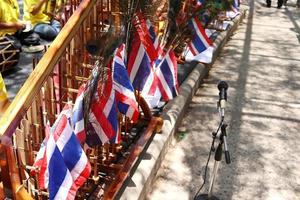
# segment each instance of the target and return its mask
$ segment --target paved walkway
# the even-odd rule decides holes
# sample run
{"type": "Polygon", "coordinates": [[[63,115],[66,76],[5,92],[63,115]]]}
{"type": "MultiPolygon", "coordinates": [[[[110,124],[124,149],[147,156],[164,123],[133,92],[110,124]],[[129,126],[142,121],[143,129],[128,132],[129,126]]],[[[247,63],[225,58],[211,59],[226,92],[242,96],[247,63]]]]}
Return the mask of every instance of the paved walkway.
{"type": "MultiPolygon", "coordinates": [[[[169,151],[158,173],[158,177],[153,187],[152,193],[148,195],[148,199],[155,200],[178,200],[193,199],[194,195],[203,181],[202,177],[211,141],[211,132],[216,128],[218,121],[218,114],[215,103],[218,99],[218,90],[216,86],[219,80],[226,80],[230,87],[228,91],[228,106],[225,119],[229,126],[227,131],[229,136],[228,141],[233,164],[227,165],[222,161],[214,190],[216,195],[222,200],[238,199],[249,200],[261,199],[266,200],[293,200],[300,199],[300,97],[300,9],[294,8],[296,0],[288,0],[288,8],[276,9],[277,2],[273,1],[272,8],[266,8],[263,0],[254,2],[250,0],[248,17],[225,47],[210,72],[209,76],[193,98],[182,124],[186,128],[186,132],[178,132],[178,140],[169,151]]],[[[209,166],[212,170],[212,160],[209,166]]],[[[207,192],[207,186],[202,192],[207,192]]]]}

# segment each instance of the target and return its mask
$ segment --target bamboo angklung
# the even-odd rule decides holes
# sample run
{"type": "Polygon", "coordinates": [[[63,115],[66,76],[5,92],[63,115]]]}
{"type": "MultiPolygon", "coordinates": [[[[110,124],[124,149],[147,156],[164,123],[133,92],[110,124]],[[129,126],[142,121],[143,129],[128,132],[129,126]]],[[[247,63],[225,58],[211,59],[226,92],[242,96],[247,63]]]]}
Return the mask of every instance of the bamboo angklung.
{"type": "MultiPolygon", "coordinates": [[[[40,143],[45,135],[43,130],[46,120],[54,121],[64,104],[70,100],[74,101],[80,85],[87,82],[84,103],[85,120],[88,119],[91,104],[96,90],[101,90],[106,81],[106,77],[110,72],[107,66],[111,60],[115,50],[122,42],[126,41],[125,64],[130,50],[130,43],[133,36],[134,28],[131,23],[135,12],[142,10],[152,23],[156,25],[159,17],[155,13],[158,7],[164,10],[168,7],[163,1],[137,0],[108,1],[106,6],[105,1],[83,0],[79,6],[79,1],[71,1],[70,11],[65,11],[65,15],[75,12],[57,38],[52,44],[34,70],[22,90],[22,99],[20,93],[5,116],[10,124],[4,124],[1,133],[8,136],[13,129],[19,126],[16,137],[26,141],[20,142],[14,139],[16,150],[13,154],[6,149],[0,154],[12,156],[4,158],[14,159],[21,167],[16,170],[11,169],[12,165],[8,163],[5,159],[1,159],[1,178],[5,188],[15,189],[17,187],[23,188],[23,181],[25,181],[23,193],[39,199],[47,198],[47,191],[40,190],[36,181],[36,176],[30,176],[30,183],[27,179],[27,170],[32,168],[32,162],[35,157],[40,143]],[[13,186],[9,177],[5,173],[11,171],[18,176],[13,186]],[[89,56],[85,49],[86,44],[91,46],[93,56],[89,56]],[[59,77],[58,87],[55,84],[54,73],[59,77]],[[57,72],[53,73],[57,62],[59,62],[57,72]],[[94,74],[88,77],[91,71],[94,67],[94,74]],[[12,107],[15,107],[16,111],[12,112],[12,107]],[[37,85],[33,88],[31,84],[37,85]],[[13,121],[10,116],[15,117],[13,121]],[[110,27],[107,31],[108,23],[110,27]]],[[[154,132],[161,127],[163,120],[153,117],[151,111],[142,97],[137,95],[139,106],[143,112],[138,123],[134,125],[125,117],[120,116],[122,120],[123,140],[122,144],[108,144],[95,146],[90,150],[86,150],[88,156],[93,165],[93,171],[87,182],[77,193],[79,199],[88,198],[94,196],[110,199],[114,198],[129,174],[140,153],[154,132]]],[[[174,49],[188,34],[188,30],[183,28],[192,11],[189,1],[170,0],[167,24],[162,42],[165,50],[174,49]],[[181,22],[177,20],[183,16],[181,22]]]]}

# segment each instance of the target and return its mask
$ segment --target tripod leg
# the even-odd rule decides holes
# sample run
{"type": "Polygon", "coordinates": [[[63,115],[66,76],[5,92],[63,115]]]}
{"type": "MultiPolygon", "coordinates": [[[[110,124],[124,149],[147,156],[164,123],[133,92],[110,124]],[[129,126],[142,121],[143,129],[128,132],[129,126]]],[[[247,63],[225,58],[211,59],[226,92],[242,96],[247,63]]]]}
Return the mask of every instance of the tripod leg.
{"type": "Polygon", "coordinates": [[[211,198],[212,196],[213,187],[216,177],[220,161],[215,161],[214,164],[214,166],[210,182],[209,187],[208,194],[208,198],[211,198]]]}

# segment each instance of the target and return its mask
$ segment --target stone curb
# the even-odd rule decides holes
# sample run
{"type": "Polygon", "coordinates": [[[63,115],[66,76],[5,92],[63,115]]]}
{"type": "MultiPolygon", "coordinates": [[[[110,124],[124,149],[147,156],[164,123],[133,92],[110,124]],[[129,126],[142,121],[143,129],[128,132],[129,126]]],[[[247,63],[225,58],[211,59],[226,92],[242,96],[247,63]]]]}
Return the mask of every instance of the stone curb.
{"type": "Polygon", "coordinates": [[[229,30],[220,33],[214,42],[214,51],[212,63],[208,65],[198,63],[180,87],[180,91],[178,96],[167,104],[162,114],[162,118],[164,119],[164,123],[161,134],[154,134],[154,137],[150,139],[144,150],[133,168],[131,175],[127,179],[123,187],[115,199],[130,200],[140,200],[145,199],[147,194],[151,191],[151,187],[154,183],[156,174],[174,138],[175,131],[182,120],[185,112],[193,96],[199,87],[203,80],[208,74],[209,70],[215,61],[221,50],[235,30],[236,30],[239,24],[246,16],[246,9],[244,9],[239,16],[232,21],[229,30]]]}

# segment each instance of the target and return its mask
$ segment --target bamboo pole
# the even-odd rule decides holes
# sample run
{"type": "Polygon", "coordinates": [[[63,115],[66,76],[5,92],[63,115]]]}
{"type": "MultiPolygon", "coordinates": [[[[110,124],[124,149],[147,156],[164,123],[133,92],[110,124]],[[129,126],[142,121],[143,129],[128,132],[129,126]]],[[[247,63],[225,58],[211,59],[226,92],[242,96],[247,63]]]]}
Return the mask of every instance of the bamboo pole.
{"type": "MultiPolygon", "coordinates": [[[[9,175],[9,180],[2,180],[4,184],[3,186],[10,189],[11,188],[14,199],[23,200],[32,200],[32,198],[26,190],[21,183],[19,175],[18,166],[15,161],[15,157],[12,146],[8,146],[0,145],[1,153],[1,172],[7,170],[6,175],[9,175]]],[[[1,178],[4,179],[4,177],[2,177],[2,172],[1,174],[1,178]]]]}

